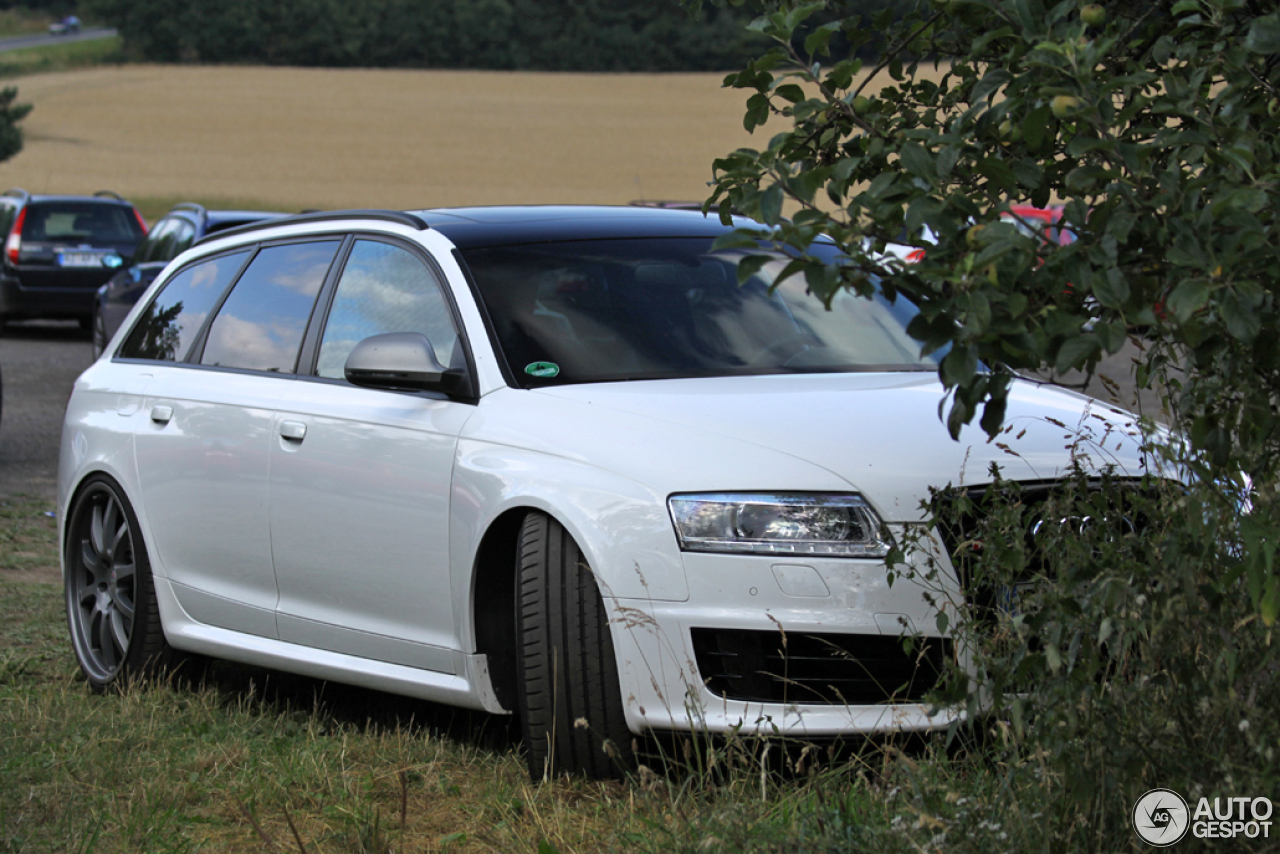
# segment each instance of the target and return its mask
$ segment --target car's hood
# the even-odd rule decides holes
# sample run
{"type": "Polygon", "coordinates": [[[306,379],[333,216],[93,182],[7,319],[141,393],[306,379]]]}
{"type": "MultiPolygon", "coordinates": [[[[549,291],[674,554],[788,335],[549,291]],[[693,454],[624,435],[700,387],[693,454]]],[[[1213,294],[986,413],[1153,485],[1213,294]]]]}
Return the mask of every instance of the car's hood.
{"type": "MultiPolygon", "coordinates": [[[[1016,381],[1010,392],[1005,431],[992,442],[976,424],[965,427],[958,442],[951,439],[940,415],[940,405],[950,405],[934,373],[905,373],[794,375],[597,384],[545,388],[536,393],[695,430],[713,442],[718,435],[728,444],[748,443],[802,459],[837,475],[873,502],[888,521],[916,520],[932,486],[989,483],[991,464],[998,464],[1006,479],[1045,481],[1061,476],[1070,468],[1073,453],[1089,470],[1110,466],[1135,477],[1144,472],[1139,429],[1134,416],[1082,395],[1029,381],[1016,381]]],[[[750,461],[744,458],[741,465],[749,471],[750,461]]]]}

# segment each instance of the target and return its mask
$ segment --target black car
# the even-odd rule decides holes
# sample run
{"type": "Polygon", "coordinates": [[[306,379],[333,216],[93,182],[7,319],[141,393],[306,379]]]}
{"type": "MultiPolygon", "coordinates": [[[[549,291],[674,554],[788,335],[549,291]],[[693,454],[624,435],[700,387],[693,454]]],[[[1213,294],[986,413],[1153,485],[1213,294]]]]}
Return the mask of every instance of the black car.
{"type": "Polygon", "coordinates": [[[95,358],[100,355],[139,298],[168,262],[206,235],[222,230],[285,215],[277,212],[234,210],[208,210],[199,204],[183,203],[176,206],[156,223],[149,236],[139,245],[131,266],[120,271],[98,290],[93,309],[93,345],[95,358]]]}
{"type": "Polygon", "coordinates": [[[116,194],[105,190],[91,196],[33,195],[21,189],[10,189],[0,196],[0,229],[7,235],[0,267],[0,326],[8,319],[41,318],[77,319],[86,330],[90,327],[96,289],[132,260],[137,245],[147,236],[146,223],[133,205],[116,194]]]}

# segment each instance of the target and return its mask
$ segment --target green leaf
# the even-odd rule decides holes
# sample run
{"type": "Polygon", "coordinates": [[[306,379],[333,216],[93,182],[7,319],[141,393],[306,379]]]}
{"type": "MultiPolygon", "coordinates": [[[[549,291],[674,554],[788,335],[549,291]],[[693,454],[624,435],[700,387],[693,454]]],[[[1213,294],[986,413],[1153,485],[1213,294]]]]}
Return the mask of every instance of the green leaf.
{"type": "Polygon", "coordinates": [[[1045,653],[1047,662],[1051,671],[1056,672],[1062,668],[1062,658],[1057,646],[1053,644],[1048,644],[1045,649],[1045,653]]]}
{"type": "Polygon", "coordinates": [[[1261,318],[1255,301],[1243,296],[1233,288],[1224,294],[1219,306],[1219,310],[1230,334],[1238,340],[1247,343],[1252,342],[1261,330],[1261,318]]]}
{"type": "Polygon", "coordinates": [[[560,854],[559,849],[551,842],[545,839],[540,839],[538,845],[537,850],[537,854],[560,854]]]}
{"type": "Polygon", "coordinates": [[[1052,119],[1051,108],[1047,105],[1043,105],[1031,111],[1023,121],[1022,126],[1025,141],[1030,152],[1040,152],[1049,135],[1052,119]]]}
{"type": "Polygon", "coordinates": [[[1268,582],[1268,589],[1260,604],[1260,616],[1264,624],[1268,627],[1274,626],[1280,613],[1280,579],[1273,575],[1268,582]]]}
{"type": "Polygon", "coordinates": [[[1084,366],[1088,359],[1098,353],[1100,347],[1098,338],[1092,334],[1083,333],[1075,337],[1068,338],[1059,349],[1054,367],[1058,373],[1064,373],[1084,366]]]}
{"type": "Polygon", "coordinates": [[[1122,323],[1096,323],[1093,328],[1093,332],[1098,338],[1104,350],[1110,354],[1116,353],[1123,347],[1127,340],[1127,332],[1122,323]]]}
{"type": "Polygon", "coordinates": [[[985,75],[973,88],[970,94],[970,101],[976,103],[984,101],[1009,83],[1012,79],[1012,75],[1006,69],[996,68],[985,75]]]}
{"type": "Polygon", "coordinates": [[[760,200],[761,217],[764,223],[771,225],[776,225],[780,219],[783,199],[783,189],[781,185],[776,183],[765,190],[760,200]]]}
{"type": "Polygon", "coordinates": [[[1091,285],[1094,295],[1102,306],[1112,309],[1120,309],[1130,297],[1130,287],[1122,272],[1113,266],[1107,270],[1105,275],[1096,277],[1091,285]]]}
{"type": "Polygon", "coordinates": [[[754,275],[770,260],[768,256],[760,255],[745,256],[738,264],[737,269],[737,278],[739,285],[744,284],[754,275]]]}
{"type": "Polygon", "coordinates": [[[1246,48],[1254,53],[1267,54],[1273,54],[1280,53],[1280,14],[1275,13],[1263,17],[1257,18],[1250,27],[1244,42],[1246,48]]]}
{"type": "Polygon", "coordinates": [[[758,241],[768,236],[764,231],[754,231],[738,229],[720,235],[713,242],[712,247],[713,251],[717,250],[735,248],[743,248],[754,249],[758,248],[758,241]]]}
{"type": "Polygon", "coordinates": [[[804,50],[810,56],[829,54],[829,43],[833,35],[838,32],[841,26],[841,21],[834,21],[817,28],[805,39],[804,50]]]}
{"type": "Polygon", "coordinates": [[[1172,291],[1166,303],[1168,309],[1174,313],[1178,320],[1184,323],[1204,307],[1208,301],[1211,291],[1210,283],[1202,277],[1182,280],[1172,291]]]}
{"type": "Polygon", "coordinates": [[[770,107],[768,98],[764,94],[758,93],[749,98],[747,102],[747,110],[743,120],[744,127],[750,134],[755,128],[765,123],[769,116],[770,107]]]}
{"type": "Polygon", "coordinates": [[[774,90],[777,95],[794,104],[806,99],[804,91],[799,85],[793,84],[784,84],[779,86],[774,90]]]}
{"type": "Polygon", "coordinates": [[[935,178],[935,174],[933,160],[925,148],[917,143],[907,143],[901,149],[900,156],[903,167],[913,175],[931,181],[935,178]]]}

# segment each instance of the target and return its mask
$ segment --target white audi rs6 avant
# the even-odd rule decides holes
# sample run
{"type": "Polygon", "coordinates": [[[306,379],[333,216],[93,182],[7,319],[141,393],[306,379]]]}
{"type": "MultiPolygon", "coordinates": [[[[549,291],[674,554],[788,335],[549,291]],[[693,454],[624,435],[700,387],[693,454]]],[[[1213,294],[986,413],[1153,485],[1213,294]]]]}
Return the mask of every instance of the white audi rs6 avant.
{"type": "MultiPolygon", "coordinates": [[[[762,731],[810,737],[944,727],[959,714],[925,702],[945,664],[965,654],[936,618],[964,594],[942,546],[935,556],[956,598],[939,597],[902,571],[892,586],[885,558],[894,540],[922,518],[931,486],[984,484],[994,460],[1009,480],[1046,484],[1071,469],[1061,426],[1079,424],[1091,405],[1077,394],[1019,380],[1009,394],[1007,452],[970,427],[954,442],[940,423],[938,365],[904,331],[917,310],[906,301],[841,294],[827,310],[797,276],[780,281],[782,253],[739,286],[737,266],[751,252],[712,248],[726,227],[695,212],[642,208],[526,207],[306,214],[217,233],[169,263],[95,363],[78,378],[66,412],[58,477],[62,551],[71,637],[80,666],[95,689],[151,672],[180,653],[197,653],[521,718],[530,768],[607,776],[628,766],[636,733],[762,731]]],[[[1127,416],[1094,405],[1090,417],[1120,424],[1127,416]]],[[[1114,452],[1122,466],[1139,463],[1133,442],[1114,452]]],[[[913,548],[906,560],[923,569],[926,549],[913,548]]],[[[834,244],[810,250],[840,263],[834,244]]]]}

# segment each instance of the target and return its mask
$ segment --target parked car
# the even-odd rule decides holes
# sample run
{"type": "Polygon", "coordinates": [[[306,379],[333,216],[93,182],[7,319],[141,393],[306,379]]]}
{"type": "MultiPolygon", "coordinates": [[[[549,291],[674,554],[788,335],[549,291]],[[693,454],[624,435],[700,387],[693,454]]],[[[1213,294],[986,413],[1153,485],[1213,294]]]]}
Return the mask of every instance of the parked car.
{"type": "Polygon", "coordinates": [[[138,299],[168,262],[208,234],[265,219],[283,217],[285,213],[241,210],[209,210],[195,203],[180,203],[157,222],[145,240],[138,246],[131,265],[119,271],[97,291],[94,302],[92,336],[95,359],[100,355],[138,299]]]}
{"type": "MultiPolygon", "coordinates": [[[[945,727],[962,713],[925,702],[945,662],[965,656],[937,616],[952,604],[902,575],[890,586],[885,558],[892,542],[921,520],[930,486],[983,484],[997,462],[1008,479],[1043,483],[1071,470],[1061,424],[1106,424],[1108,459],[1138,472],[1138,443],[1124,437],[1125,417],[1060,389],[1015,380],[1006,417],[1017,428],[996,445],[974,428],[952,442],[939,420],[938,352],[925,356],[905,329],[917,310],[905,300],[837,295],[828,311],[797,276],[778,281],[790,258],[778,253],[740,287],[736,273],[747,252],[711,248],[726,227],[697,213],[647,208],[501,207],[402,212],[364,211],[304,215],[223,231],[177,257],[134,309],[104,356],[78,378],[65,415],[58,480],[62,554],[72,646],[91,687],[101,690],[151,672],[181,652],[199,653],[521,718],[530,775],[567,771],[607,777],[633,760],[633,735],[650,731],[766,732],[812,737],[945,727]],[[911,653],[899,639],[904,630],[919,636],[911,653]]],[[[962,595],[944,551],[938,552],[944,586],[962,595]]],[[[837,246],[819,242],[811,251],[838,264],[837,246]]],[[[906,560],[923,571],[927,557],[912,549],[906,560]]]]}
{"type": "Polygon", "coordinates": [[[93,196],[33,195],[21,189],[10,189],[0,196],[0,228],[7,237],[0,269],[0,326],[8,319],[35,318],[77,319],[86,330],[90,328],[95,290],[131,259],[138,244],[147,234],[146,223],[133,205],[111,191],[101,191],[93,196]]]}
{"type": "Polygon", "coordinates": [[[1001,220],[1015,225],[1021,233],[1034,238],[1037,231],[1049,244],[1065,246],[1074,242],[1077,236],[1069,229],[1059,225],[1064,213],[1064,207],[1059,205],[1042,208],[1025,205],[1012,205],[1009,213],[1002,215],[1001,220]]]}
{"type": "Polygon", "coordinates": [[[49,25],[49,33],[54,36],[61,35],[69,35],[79,33],[81,29],[81,21],[76,15],[69,15],[49,25]]]}

